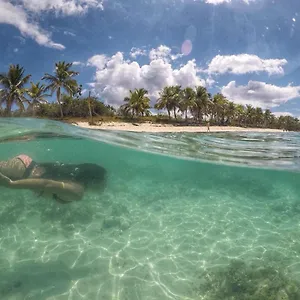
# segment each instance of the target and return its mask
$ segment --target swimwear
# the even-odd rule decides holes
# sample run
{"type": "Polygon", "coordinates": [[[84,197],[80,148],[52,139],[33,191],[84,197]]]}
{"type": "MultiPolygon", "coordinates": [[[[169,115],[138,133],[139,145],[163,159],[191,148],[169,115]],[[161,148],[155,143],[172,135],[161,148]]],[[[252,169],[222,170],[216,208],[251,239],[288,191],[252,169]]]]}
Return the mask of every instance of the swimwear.
{"type": "Polygon", "coordinates": [[[28,168],[32,162],[32,159],[28,156],[24,154],[20,154],[22,155],[18,155],[17,158],[19,158],[24,164],[26,168],[28,168]]]}
{"type": "MultiPolygon", "coordinates": [[[[31,175],[33,168],[38,164],[32,160],[28,155],[22,154],[15,157],[20,160],[21,160],[25,167],[26,168],[24,173],[23,175],[23,179],[29,178],[28,177],[31,175]]],[[[67,203],[61,199],[57,194],[53,194],[53,199],[61,203],[67,203]]],[[[38,195],[38,197],[43,195],[45,191],[41,191],[38,195]]],[[[48,177],[46,176],[45,176],[43,177],[48,177]]]]}
{"type": "Polygon", "coordinates": [[[12,180],[15,180],[24,179],[24,176],[29,176],[29,175],[32,171],[33,166],[33,162],[31,158],[27,155],[21,154],[21,155],[13,157],[14,158],[9,159],[6,161],[0,161],[0,172],[8,177],[12,180]]]}
{"type": "Polygon", "coordinates": [[[25,167],[25,171],[23,175],[22,179],[24,179],[28,178],[31,174],[33,169],[36,165],[36,161],[35,163],[28,155],[22,154],[15,157],[20,160],[21,160],[25,167]]]}

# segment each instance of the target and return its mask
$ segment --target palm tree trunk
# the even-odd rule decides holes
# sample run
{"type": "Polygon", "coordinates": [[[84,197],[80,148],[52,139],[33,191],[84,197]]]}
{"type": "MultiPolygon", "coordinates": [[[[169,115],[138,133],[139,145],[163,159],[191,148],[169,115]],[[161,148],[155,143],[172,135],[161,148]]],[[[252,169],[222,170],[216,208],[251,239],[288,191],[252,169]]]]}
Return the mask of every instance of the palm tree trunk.
{"type": "Polygon", "coordinates": [[[61,117],[62,120],[63,118],[63,114],[62,105],[60,101],[60,95],[61,97],[60,90],[60,86],[57,90],[57,101],[59,105],[60,109],[61,117]]]}
{"type": "Polygon", "coordinates": [[[176,110],[175,106],[173,109],[174,113],[175,120],[176,118],[177,120],[176,110]]]}
{"type": "Polygon", "coordinates": [[[9,100],[7,103],[6,111],[6,115],[10,117],[11,115],[12,101],[9,100]]]}
{"type": "Polygon", "coordinates": [[[170,111],[171,110],[167,109],[168,113],[169,120],[171,118],[170,111]]]}
{"type": "Polygon", "coordinates": [[[199,124],[201,125],[201,120],[202,122],[201,117],[201,110],[199,107],[197,110],[197,115],[199,124]]]}
{"type": "Polygon", "coordinates": [[[92,125],[93,123],[93,116],[91,108],[91,92],[89,92],[88,105],[89,112],[90,116],[90,121],[92,125]]]}

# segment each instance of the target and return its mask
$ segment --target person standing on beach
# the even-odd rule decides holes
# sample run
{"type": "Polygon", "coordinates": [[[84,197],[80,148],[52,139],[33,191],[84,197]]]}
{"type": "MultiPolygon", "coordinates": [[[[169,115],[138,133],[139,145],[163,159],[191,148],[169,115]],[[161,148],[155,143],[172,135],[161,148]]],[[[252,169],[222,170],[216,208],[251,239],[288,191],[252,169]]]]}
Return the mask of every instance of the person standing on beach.
{"type": "Polygon", "coordinates": [[[211,122],[207,121],[207,132],[210,132],[210,123],[211,122]]]}

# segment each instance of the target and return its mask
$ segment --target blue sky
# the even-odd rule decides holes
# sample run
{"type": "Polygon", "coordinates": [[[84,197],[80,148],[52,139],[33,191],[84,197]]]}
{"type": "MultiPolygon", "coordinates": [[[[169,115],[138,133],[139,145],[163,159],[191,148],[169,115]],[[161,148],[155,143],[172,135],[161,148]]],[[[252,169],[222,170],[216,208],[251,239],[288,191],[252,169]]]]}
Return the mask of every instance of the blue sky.
{"type": "Polygon", "coordinates": [[[105,102],[114,105],[120,105],[130,89],[145,87],[153,100],[163,86],[179,84],[185,86],[205,85],[211,93],[222,92],[227,98],[235,102],[268,108],[277,113],[289,113],[300,117],[300,51],[300,42],[299,33],[300,1],[296,0],[128,0],[120,1],[98,0],[0,0],[0,71],[6,72],[10,64],[20,63],[32,77],[32,81],[38,81],[45,72],[53,72],[55,62],[62,60],[74,63],[74,68],[80,72],[78,79],[86,91],[90,90],[105,102]]]}

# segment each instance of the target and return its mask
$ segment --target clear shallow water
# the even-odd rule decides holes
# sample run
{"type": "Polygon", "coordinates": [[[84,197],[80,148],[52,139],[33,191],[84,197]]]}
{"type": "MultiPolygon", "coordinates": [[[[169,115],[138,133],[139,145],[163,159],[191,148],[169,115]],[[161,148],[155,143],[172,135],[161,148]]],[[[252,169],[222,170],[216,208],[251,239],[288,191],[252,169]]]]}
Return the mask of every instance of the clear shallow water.
{"type": "Polygon", "coordinates": [[[203,299],[275,299],[281,295],[289,295],[288,299],[299,299],[297,295],[292,298],[293,280],[300,281],[300,247],[299,152],[299,135],[294,133],[266,134],[246,133],[214,134],[141,134],[86,130],[55,122],[18,119],[0,119],[0,159],[6,159],[20,153],[26,153],[38,161],[77,163],[89,162],[100,164],[108,170],[107,188],[101,193],[88,192],[82,201],[64,205],[55,202],[50,199],[38,198],[30,191],[0,189],[0,299],[203,299]],[[267,298],[271,293],[275,298],[267,298]],[[23,138],[18,141],[13,138],[23,138]]]}

